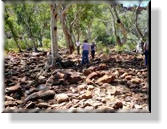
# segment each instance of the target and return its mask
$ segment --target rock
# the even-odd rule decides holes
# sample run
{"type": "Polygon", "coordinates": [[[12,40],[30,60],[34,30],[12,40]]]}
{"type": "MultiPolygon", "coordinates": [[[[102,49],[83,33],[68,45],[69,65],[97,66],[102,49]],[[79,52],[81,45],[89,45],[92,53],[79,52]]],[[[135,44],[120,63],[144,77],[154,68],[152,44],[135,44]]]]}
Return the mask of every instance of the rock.
{"type": "Polygon", "coordinates": [[[104,64],[100,64],[96,69],[97,70],[103,70],[107,69],[107,65],[103,63],[104,64]]]}
{"type": "Polygon", "coordinates": [[[65,75],[63,73],[59,72],[57,72],[58,79],[59,78],[64,78],[65,75]]]}
{"type": "Polygon", "coordinates": [[[85,69],[84,68],[83,73],[86,77],[88,75],[93,71],[88,70],[90,69],[85,69]]]}
{"type": "Polygon", "coordinates": [[[116,91],[116,87],[115,86],[111,86],[107,91],[108,94],[110,95],[114,95],[116,91]]]}
{"type": "Polygon", "coordinates": [[[45,77],[43,76],[39,76],[38,79],[41,80],[45,79],[45,77]]]}
{"type": "Polygon", "coordinates": [[[103,88],[111,87],[111,85],[107,83],[105,83],[100,87],[103,88]]]}
{"type": "Polygon", "coordinates": [[[88,75],[87,79],[91,79],[96,77],[100,77],[100,73],[98,72],[92,72],[92,73],[88,75]]]}
{"type": "Polygon", "coordinates": [[[113,107],[114,109],[118,109],[123,108],[123,103],[121,102],[116,102],[113,107]]]}
{"type": "Polygon", "coordinates": [[[43,76],[39,76],[38,81],[39,84],[43,84],[46,83],[46,78],[43,76]]]}
{"type": "Polygon", "coordinates": [[[85,108],[87,106],[92,106],[93,105],[93,101],[90,99],[86,101],[83,103],[82,109],[83,108],[85,108]]]}
{"type": "Polygon", "coordinates": [[[134,107],[132,108],[138,109],[142,109],[142,107],[143,106],[136,104],[132,106],[134,107]]]}
{"type": "Polygon", "coordinates": [[[132,76],[130,75],[128,75],[124,78],[127,80],[131,80],[132,76]]]}
{"type": "Polygon", "coordinates": [[[55,95],[55,91],[51,90],[46,90],[48,91],[40,91],[39,94],[39,98],[42,99],[53,99],[55,95]]]}
{"type": "Polygon", "coordinates": [[[110,75],[104,75],[103,77],[99,78],[96,82],[97,84],[106,83],[110,83],[116,78],[114,76],[110,75]]]}
{"type": "Polygon", "coordinates": [[[94,89],[94,86],[92,85],[88,85],[87,90],[91,91],[92,90],[94,89]]]}
{"type": "Polygon", "coordinates": [[[73,105],[73,103],[71,102],[66,105],[66,109],[68,109],[72,107],[73,105]]]}
{"type": "Polygon", "coordinates": [[[26,109],[34,109],[35,107],[35,103],[33,102],[31,102],[26,105],[26,109]]]}
{"type": "Polygon", "coordinates": [[[35,92],[29,95],[25,98],[25,102],[27,102],[31,100],[35,100],[39,98],[39,96],[38,92],[35,92]]]}
{"type": "Polygon", "coordinates": [[[94,84],[94,82],[88,78],[87,77],[86,82],[88,85],[94,84]]]}
{"type": "Polygon", "coordinates": [[[10,93],[17,92],[21,90],[20,83],[17,84],[17,85],[6,88],[5,91],[6,93],[10,93]]]}
{"type": "Polygon", "coordinates": [[[25,82],[27,80],[26,76],[22,78],[21,78],[20,82],[25,82]]]}
{"type": "Polygon", "coordinates": [[[94,72],[90,74],[89,74],[87,78],[86,79],[86,83],[89,84],[93,84],[93,81],[91,79],[98,77],[100,77],[104,75],[104,73],[100,72],[94,72]]]}
{"type": "Polygon", "coordinates": [[[131,82],[135,84],[140,84],[141,82],[142,81],[138,78],[135,78],[131,79],[131,82]]]}
{"type": "Polygon", "coordinates": [[[39,103],[37,106],[40,108],[48,108],[49,107],[48,103],[39,103]]]}
{"type": "Polygon", "coordinates": [[[87,91],[87,92],[83,94],[80,96],[79,95],[79,99],[88,99],[92,98],[92,93],[89,91],[87,91]]]}
{"type": "Polygon", "coordinates": [[[17,106],[17,103],[13,101],[5,101],[5,105],[4,103],[5,107],[10,106],[17,106]]]}
{"type": "Polygon", "coordinates": [[[75,84],[82,80],[80,73],[76,72],[73,73],[73,75],[72,73],[69,79],[70,80],[66,80],[71,84],[75,84]]]}
{"type": "Polygon", "coordinates": [[[25,102],[32,100],[41,99],[53,99],[55,95],[55,92],[52,90],[47,90],[45,91],[40,91],[33,93],[26,97],[25,102]]]}
{"type": "Polygon", "coordinates": [[[117,70],[113,73],[113,77],[114,75],[117,79],[119,76],[119,71],[117,70]]]}
{"type": "Polygon", "coordinates": [[[56,95],[56,99],[58,103],[60,103],[65,102],[69,100],[69,98],[67,94],[61,93],[63,94],[60,94],[56,95]]]}
{"type": "Polygon", "coordinates": [[[29,95],[35,92],[40,91],[36,88],[33,87],[29,90],[27,90],[25,91],[26,95],[29,95]]]}
{"type": "Polygon", "coordinates": [[[107,113],[114,112],[114,109],[112,107],[104,106],[100,106],[97,111],[98,112],[107,113]]]}
{"type": "Polygon", "coordinates": [[[73,98],[72,103],[76,104],[80,101],[78,99],[74,99],[73,98]]]}
{"type": "Polygon", "coordinates": [[[124,79],[126,75],[127,77],[128,73],[127,74],[126,72],[119,77],[122,79],[124,79]]]}
{"type": "Polygon", "coordinates": [[[103,104],[99,102],[96,102],[95,104],[94,102],[92,106],[96,109],[103,104]]]}
{"type": "Polygon", "coordinates": [[[5,101],[14,101],[15,99],[13,97],[7,96],[5,94],[5,101]]]}
{"type": "Polygon", "coordinates": [[[84,112],[93,112],[94,108],[95,107],[90,106],[86,106],[83,111],[84,112]]]}
{"type": "Polygon", "coordinates": [[[84,69],[83,72],[84,75],[86,76],[90,74],[94,71],[95,71],[96,67],[92,66],[87,69],[84,69]]]}
{"type": "Polygon", "coordinates": [[[78,91],[81,91],[87,88],[87,85],[86,84],[82,84],[77,87],[78,91]]]}
{"type": "Polygon", "coordinates": [[[53,84],[54,80],[54,76],[52,74],[46,82],[46,86],[47,85],[53,84]]]}
{"type": "Polygon", "coordinates": [[[32,52],[32,56],[40,56],[42,54],[37,52],[32,52]]]}
{"type": "Polygon", "coordinates": [[[40,85],[39,86],[38,85],[37,90],[41,91],[39,90],[45,90],[49,88],[45,85],[43,84],[40,85]]]}
{"type": "Polygon", "coordinates": [[[115,96],[120,95],[121,95],[121,91],[116,90],[114,94],[115,96]]]}

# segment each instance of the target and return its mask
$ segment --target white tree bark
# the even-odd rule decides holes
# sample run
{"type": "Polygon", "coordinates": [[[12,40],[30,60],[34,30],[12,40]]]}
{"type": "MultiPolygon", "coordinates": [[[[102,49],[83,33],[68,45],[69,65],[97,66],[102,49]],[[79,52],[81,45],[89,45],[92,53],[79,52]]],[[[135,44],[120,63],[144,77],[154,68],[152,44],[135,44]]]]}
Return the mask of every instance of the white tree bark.
{"type": "Polygon", "coordinates": [[[57,18],[58,14],[56,5],[53,1],[51,4],[51,26],[50,24],[51,29],[50,27],[51,31],[50,30],[51,34],[51,64],[52,66],[55,65],[56,61],[56,58],[58,58],[58,51],[57,36],[57,18]]]}

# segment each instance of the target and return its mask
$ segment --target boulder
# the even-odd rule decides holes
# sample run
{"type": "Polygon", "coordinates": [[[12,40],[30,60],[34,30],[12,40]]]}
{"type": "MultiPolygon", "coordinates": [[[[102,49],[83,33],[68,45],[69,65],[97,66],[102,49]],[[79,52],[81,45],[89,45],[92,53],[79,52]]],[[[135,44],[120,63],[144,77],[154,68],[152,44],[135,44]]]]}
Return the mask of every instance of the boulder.
{"type": "Polygon", "coordinates": [[[60,94],[56,95],[56,99],[58,103],[60,103],[65,102],[69,100],[69,98],[67,94],[61,93],[63,94],[60,94]]]}
{"type": "Polygon", "coordinates": [[[82,84],[77,87],[78,91],[81,91],[87,88],[87,85],[86,84],[82,84]]]}
{"type": "Polygon", "coordinates": [[[87,91],[87,92],[80,95],[79,98],[80,99],[88,99],[92,98],[92,93],[89,91],[87,91]]]}
{"type": "Polygon", "coordinates": [[[86,83],[89,84],[94,84],[92,80],[92,79],[100,77],[104,75],[104,73],[100,72],[94,72],[90,74],[89,74],[87,78],[86,79],[86,83]]]}
{"type": "Polygon", "coordinates": [[[132,76],[130,75],[128,75],[124,78],[127,80],[131,80],[132,76]]]}
{"type": "Polygon", "coordinates": [[[121,102],[116,102],[113,107],[114,109],[118,109],[123,108],[123,103],[121,102]]]}
{"type": "Polygon", "coordinates": [[[46,80],[44,76],[39,76],[38,79],[38,83],[40,83],[41,84],[46,82],[46,80]]]}
{"type": "Polygon", "coordinates": [[[39,103],[37,106],[40,108],[48,108],[49,107],[48,103],[39,103]]]}
{"type": "Polygon", "coordinates": [[[17,103],[14,101],[5,101],[5,105],[4,103],[5,107],[10,106],[17,106],[17,103]]]}
{"type": "Polygon", "coordinates": [[[99,72],[92,72],[92,73],[88,75],[87,79],[91,79],[96,77],[100,77],[101,75],[101,73],[99,72]]]}
{"type": "Polygon", "coordinates": [[[94,71],[95,71],[96,67],[92,66],[87,69],[84,69],[83,72],[84,75],[86,76],[90,74],[94,71]]]}
{"type": "Polygon", "coordinates": [[[53,99],[55,95],[55,91],[51,90],[43,90],[45,91],[41,91],[35,92],[29,95],[25,98],[25,102],[32,100],[41,99],[53,99]]]}
{"type": "Polygon", "coordinates": [[[53,99],[55,95],[55,91],[51,90],[47,90],[45,91],[41,91],[37,92],[39,93],[39,98],[42,99],[53,99]]]}
{"type": "Polygon", "coordinates": [[[136,77],[136,78],[131,79],[131,82],[135,84],[140,84],[141,83],[141,79],[140,79],[136,77]]]}
{"type": "Polygon", "coordinates": [[[90,91],[94,89],[94,86],[92,85],[88,85],[87,87],[87,91],[88,90],[90,91]]]}
{"type": "Polygon", "coordinates": [[[96,82],[97,84],[106,83],[110,83],[116,78],[114,76],[110,75],[104,75],[103,77],[99,78],[96,82]]]}
{"type": "Polygon", "coordinates": [[[103,63],[104,64],[100,64],[100,65],[96,67],[96,70],[103,70],[107,69],[107,65],[103,63]]]}
{"type": "Polygon", "coordinates": [[[5,89],[6,94],[7,93],[10,93],[17,92],[21,90],[20,83],[19,83],[14,86],[9,87],[5,89]]]}
{"type": "Polygon", "coordinates": [[[75,73],[71,74],[69,80],[66,80],[71,84],[75,84],[82,80],[82,79],[79,73],[77,72],[73,72],[75,73]]]}
{"type": "Polygon", "coordinates": [[[128,73],[124,72],[126,73],[124,73],[119,77],[122,79],[124,79],[126,75],[127,77],[128,73]]]}

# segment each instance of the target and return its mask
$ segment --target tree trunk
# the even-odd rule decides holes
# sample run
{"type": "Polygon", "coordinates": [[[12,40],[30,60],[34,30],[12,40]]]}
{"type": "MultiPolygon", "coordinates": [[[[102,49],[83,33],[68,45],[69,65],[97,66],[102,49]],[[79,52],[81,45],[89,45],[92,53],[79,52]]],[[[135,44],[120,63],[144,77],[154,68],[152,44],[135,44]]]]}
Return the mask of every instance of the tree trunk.
{"type": "Polygon", "coordinates": [[[26,50],[28,50],[29,46],[27,42],[27,38],[26,40],[24,33],[22,37],[26,47],[26,50]]]}
{"type": "Polygon", "coordinates": [[[80,32],[78,30],[77,35],[77,39],[79,42],[80,38],[80,32]]]}
{"type": "Polygon", "coordinates": [[[90,40],[91,40],[91,24],[89,24],[88,27],[87,39],[90,40]]]}
{"type": "Polygon", "coordinates": [[[135,21],[136,29],[140,38],[143,40],[141,41],[139,47],[140,45],[143,52],[144,39],[144,36],[141,31],[138,25],[138,20],[139,10],[141,3],[141,1],[139,5],[136,9],[136,17],[135,21]]]}
{"type": "Polygon", "coordinates": [[[6,15],[5,20],[11,31],[13,38],[15,41],[16,45],[19,50],[19,52],[22,52],[21,48],[18,42],[16,33],[13,26],[12,21],[11,23],[8,19],[9,15],[7,11],[7,9],[5,10],[7,14],[6,13],[7,17],[6,15]]]}
{"type": "Polygon", "coordinates": [[[114,34],[116,41],[116,42],[120,47],[122,45],[121,41],[118,35],[117,34],[116,21],[115,17],[112,11],[112,4],[110,10],[113,20],[113,26],[114,34]]]}
{"type": "Polygon", "coordinates": [[[60,20],[61,20],[63,30],[65,37],[65,41],[66,39],[67,46],[69,50],[69,53],[72,54],[74,50],[74,42],[73,44],[71,33],[70,35],[69,30],[66,23],[66,17],[65,8],[61,14],[60,20]]]}
{"type": "Polygon", "coordinates": [[[43,47],[42,41],[42,37],[40,37],[38,41],[39,41],[39,46],[42,47],[43,47]]]}
{"type": "Polygon", "coordinates": [[[143,39],[144,36],[143,35],[140,29],[139,30],[138,21],[138,17],[140,5],[142,3],[140,3],[138,7],[136,9],[136,20],[135,21],[136,29],[140,37],[143,39]]]}
{"type": "MultiPolygon", "coordinates": [[[[116,5],[113,5],[114,12],[117,20],[117,25],[118,23],[119,28],[121,28],[121,31],[124,37],[126,43],[127,33],[127,31],[119,16],[116,8],[116,5]]],[[[121,42],[121,39],[120,40],[121,42]]]]}
{"type": "Polygon", "coordinates": [[[56,60],[58,57],[58,51],[57,36],[57,18],[58,14],[56,4],[53,2],[50,7],[51,7],[51,27],[50,25],[51,29],[50,27],[51,31],[51,65],[54,66],[55,66],[56,60]]]}

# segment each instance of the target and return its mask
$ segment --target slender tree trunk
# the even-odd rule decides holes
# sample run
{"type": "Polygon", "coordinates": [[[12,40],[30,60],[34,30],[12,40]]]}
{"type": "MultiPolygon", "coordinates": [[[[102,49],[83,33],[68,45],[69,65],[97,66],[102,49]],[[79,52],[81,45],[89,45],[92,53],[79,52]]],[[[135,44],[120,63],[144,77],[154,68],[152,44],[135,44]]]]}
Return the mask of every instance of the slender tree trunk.
{"type": "Polygon", "coordinates": [[[77,37],[78,42],[80,39],[80,32],[78,30],[77,37]]]}
{"type": "MultiPolygon", "coordinates": [[[[117,19],[117,23],[121,29],[121,31],[124,37],[126,43],[127,34],[127,30],[121,20],[118,14],[116,7],[116,5],[113,5],[114,12],[117,19]]],[[[121,41],[121,40],[120,39],[120,41],[121,41]]]]}
{"type": "Polygon", "coordinates": [[[122,45],[121,41],[118,35],[117,34],[116,20],[114,15],[112,11],[112,4],[110,10],[113,20],[113,28],[116,41],[116,42],[120,47],[122,45]]]}
{"type": "Polygon", "coordinates": [[[42,40],[42,35],[39,39],[39,46],[42,47],[43,47],[42,40]]]}
{"type": "Polygon", "coordinates": [[[136,17],[135,21],[136,29],[140,38],[143,40],[141,41],[139,46],[141,47],[142,51],[145,51],[143,50],[144,40],[144,36],[141,31],[138,25],[138,22],[139,10],[141,4],[141,0],[140,3],[138,7],[136,9],[136,17]]]}
{"type": "Polygon", "coordinates": [[[29,47],[29,46],[25,37],[23,33],[22,39],[23,38],[26,48],[27,51],[29,47]]]}
{"type": "Polygon", "coordinates": [[[88,25],[88,30],[87,39],[90,40],[91,38],[91,24],[88,25]]]}
{"type": "MultiPolygon", "coordinates": [[[[16,43],[17,47],[19,50],[19,52],[22,52],[21,48],[16,37],[13,35],[13,37],[16,43]]],[[[13,32],[12,31],[12,33],[13,33],[13,32]]]]}
{"type": "Polygon", "coordinates": [[[73,44],[71,33],[70,35],[69,30],[66,23],[66,14],[64,10],[61,14],[60,20],[61,20],[63,30],[65,37],[65,41],[66,39],[67,46],[69,50],[69,53],[72,54],[74,50],[74,42],[73,44]]]}
{"type": "Polygon", "coordinates": [[[11,31],[13,38],[15,41],[16,45],[19,50],[19,52],[22,52],[21,48],[18,42],[16,33],[13,26],[12,22],[11,22],[8,20],[9,16],[8,11],[7,13],[7,9],[5,9],[5,10],[7,14],[6,13],[7,17],[6,15],[5,20],[11,31]]]}
{"type": "Polygon", "coordinates": [[[136,9],[136,20],[135,21],[136,29],[140,37],[143,39],[144,36],[143,35],[140,29],[139,30],[138,22],[138,18],[140,5],[142,3],[140,3],[138,7],[136,9]]]}
{"type": "Polygon", "coordinates": [[[51,31],[51,65],[54,66],[56,62],[56,60],[58,57],[58,51],[57,36],[57,18],[58,14],[56,4],[53,2],[50,7],[51,7],[51,29],[50,27],[51,31]]]}

